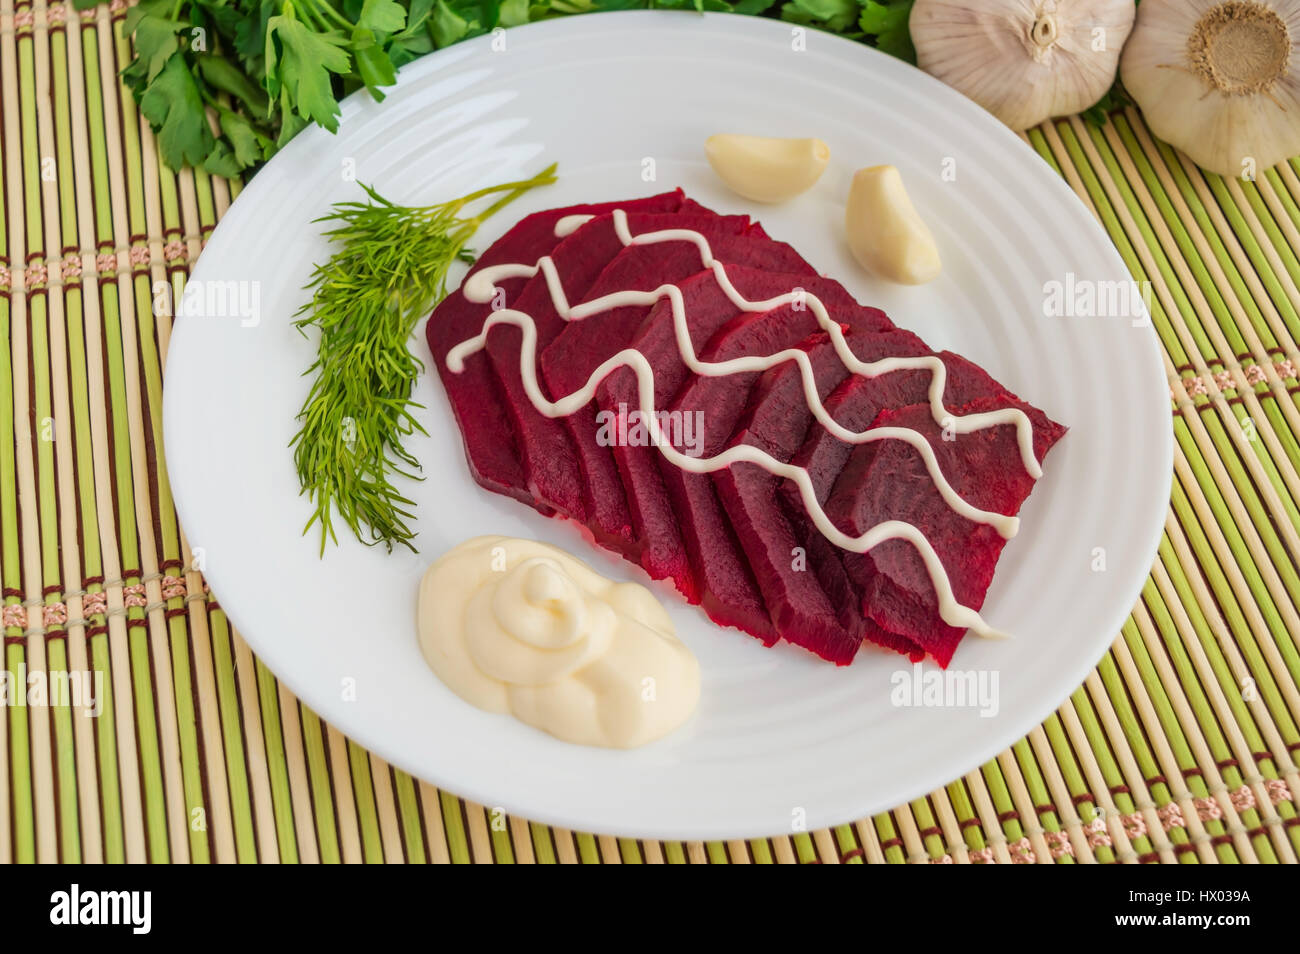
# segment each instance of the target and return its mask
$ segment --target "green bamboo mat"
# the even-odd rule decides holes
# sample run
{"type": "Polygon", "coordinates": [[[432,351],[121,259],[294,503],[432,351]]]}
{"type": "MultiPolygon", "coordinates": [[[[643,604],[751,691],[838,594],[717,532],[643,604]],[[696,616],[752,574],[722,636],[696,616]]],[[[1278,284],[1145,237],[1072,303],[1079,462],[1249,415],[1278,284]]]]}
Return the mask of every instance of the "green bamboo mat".
{"type": "Polygon", "coordinates": [[[0,706],[0,861],[390,861],[655,863],[1294,862],[1300,847],[1298,749],[1300,745],[1300,569],[1300,160],[1244,182],[1206,175],[1153,137],[1133,111],[1098,130],[1074,119],[1040,126],[1025,137],[1101,220],[1137,279],[1151,282],[1153,320],[1165,349],[1177,465],[1164,537],[1141,600],[1095,672],[1044,724],[980,769],[893,811],[827,830],[724,843],[643,842],[549,828],[466,802],[401,773],[349,741],[291,696],[252,654],[183,555],[189,552],[161,462],[161,371],[171,324],[150,307],[159,282],[179,293],[206,237],[238,191],[238,184],[162,167],[152,136],[115,76],[129,58],[121,0],[83,13],[61,3],[0,1],[0,328],[9,347],[0,352],[0,553],[5,665],[19,687],[27,675],[96,672],[105,680],[101,717],[82,718],[83,705],[0,706]]]}

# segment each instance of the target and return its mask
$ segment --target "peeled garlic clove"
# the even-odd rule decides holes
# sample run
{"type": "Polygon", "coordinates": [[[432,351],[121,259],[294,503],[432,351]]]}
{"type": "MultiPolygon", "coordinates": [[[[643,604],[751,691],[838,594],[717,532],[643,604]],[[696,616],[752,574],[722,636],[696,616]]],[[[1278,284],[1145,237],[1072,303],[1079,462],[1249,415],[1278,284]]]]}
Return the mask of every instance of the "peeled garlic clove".
{"type": "Polygon", "coordinates": [[[818,139],[773,138],[739,135],[721,134],[712,136],[706,142],[706,156],[713,169],[726,184],[740,195],[757,202],[774,203],[785,201],[807,190],[821,177],[831,154],[826,144],[818,139]]]}
{"type": "Polygon", "coordinates": [[[934,280],[941,271],[940,257],[932,233],[915,209],[905,189],[898,169],[890,164],[860,169],[853,177],[846,209],[846,230],[850,248],[858,262],[872,272],[891,281],[915,285],[934,280]]]}
{"type": "Polygon", "coordinates": [[[1022,130],[1055,116],[1072,114],[1092,106],[1112,87],[1121,51],[1134,22],[1135,0],[957,0],[916,0],[909,18],[909,29],[920,67],[984,107],[1013,130],[1022,130]]]}
{"type": "Polygon", "coordinates": [[[1300,0],[1224,0],[1220,2],[1177,0],[1146,0],[1140,5],[1137,24],[1122,57],[1121,74],[1126,89],[1142,109],[1146,123],[1156,135],[1185,152],[1199,166],[1222,175],[1254,178],[1257,173],[1300,152],[1300,0]]]}

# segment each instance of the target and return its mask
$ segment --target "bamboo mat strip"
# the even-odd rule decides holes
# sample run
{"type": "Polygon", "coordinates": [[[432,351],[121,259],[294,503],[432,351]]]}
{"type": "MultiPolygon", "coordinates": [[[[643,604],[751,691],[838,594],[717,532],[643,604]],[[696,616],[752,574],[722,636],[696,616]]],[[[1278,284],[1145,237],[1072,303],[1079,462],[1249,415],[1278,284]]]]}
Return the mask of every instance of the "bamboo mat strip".
{"type": "MultiPolygon", "coordinates": [[[[16,487],[14,397],[14,356],[9,349],[0,349],[0,370],[3,374],[0,393],[0,482],[4,487],[16,487]]],[[[19,556],[16,532],[16,495],[4,492],[0,497],[0,537],[5,542],[0,557],[0,586],[4,587],[4,603],[6,607],[14,605],[21,594],[11,595],[10,582],[19,578],[19,556]]],[[[23,788],[18,765],[11,766],[17,754],[10,746],[9,737],[22,729],[10,716],[10,706],[0,706],[0,818],[17,820],[10,792],[23,788]]],[[[11,80],[16,84],[16,73],[10,65],[11,54],[7,39],[0,42],[0,88],[9,89],[11,80]]],[[[3,243],[3,264],[8,265],[8,200],[5,188],[0,187],[0,239],[3,243]]],[[[0,824],[0,863],[10,863],[15,859],[11,824],[0,824]]],[[[0,158],[9,155],[3,144],[12,140],[15,134],[9,115],[14,113],[11,95],[10,102],[0,120],[0,158]]],[[[0,301],[0,322],[7,340],[12,340],[13,300],[7,293],[0,301]]],[[[0,6],[0,33],[7,37],[12,28],[13,11],[7,1],[0,6]]],[[[20,632],[19,627],[6,625],[3,630],[6,638],[20,632]]],[[[8,161],[0,161],[0,176],[7,178],[8,161]]],[[[9,654],[6,650],[4,664],[9,667],[9,654]]]]}
{"type": "Polygon", "coordinates": [[[290,695],[254,656],[203,584],[203,560],[177,523],[161,455],[162,375],[175,301],[206,237],[237,195],[241,184],[162,166],[153,137],[116,75],[130,59],[121,2],[80,12],[63,3],[0,1],[0,254],[6,278],[0,316],[8,345],[0,354],[0,482],[0,554],[6,668],[12,673],[100,673],[103,716],[90,720],[85,699],[66,705],[0,706],[0,860],[522,863],[1294,863],[1300,851],[1300,651],[1300,349],[1300,166],[1288,162],[1248,183],[1205,174],[1152,135],[1132,108],[1099,129],[1076,119],[1045,124],[1023,137],[1068,183],[1111,236],[1136,280],[1150,282],[1152,321],[1164,346],[1177,458],[1165,536],[1142,598],[1096,671],[1044,724],[981,768],[895,810],[832,829],[721,843],[640,841],[554,829],[462,800],[396,770],[345,738],[290,695]]]}

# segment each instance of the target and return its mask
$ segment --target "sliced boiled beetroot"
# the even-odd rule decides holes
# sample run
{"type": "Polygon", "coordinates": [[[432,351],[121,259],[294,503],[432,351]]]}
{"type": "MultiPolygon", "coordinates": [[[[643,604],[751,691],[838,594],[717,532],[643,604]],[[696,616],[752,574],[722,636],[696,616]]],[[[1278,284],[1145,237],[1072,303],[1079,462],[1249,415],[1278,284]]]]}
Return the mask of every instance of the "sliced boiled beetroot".
{"type": "MultiPolygon", "coordinates": [[[[777,639],[764,603],[708,475],[682,470],[652,447],[619,446],[614,451],[630,495],[648,498],[667,493],[666,507],[676,516],[703,607],[715,621],[742,629],[768,642],[777,639]]],[[[694,446],[675,445],[680,452],[697,457],[712,457],[724,450],[761,371],[742,372],[719,376],[693,376],[682,361],[671,308],[663,303],[649,317],[632,345],[647,356],[655,372],[656,407],[669,409],[682,437],[689,423],[694,446]],[[674,387],[677,396],[667,405],[662,396],[674,387]]],[[[771,355],[796,345],[820,329],[816,315],[800,300],[766,312],[740,312],[719,328],[704,347],[694,345],[702,361],[721,362],[739,357],[771,355]]],[[[830,318],[854,333],[868,334],[892,326],[884,312],[858,306],[838,284],[804,276],[787,276],[732,267],[728,277],[747,300],[769,300],[799,286],[825,303],[830,318]]],[[[620,404],[637,406],[635,376],[622,370],[610,376],[600,403],[606,411],[620,404]]],[[[691,321],[692,335],[710,330],[691,321]]],[[[711,276],[705,283],[721,294],[711,276]]]]}
{"type": "MultiPolygon", "coordinates": [[[[983,604],[999,556],[1006,542],[994,527],[960,516],[941,496],[921,456],[905,441],[885,440],[857,446],[836,481],[826,505],[828,516],[846,534],[861,535],[880,522],[892,519],[911,523],[923,532],[944,565],[956,601],[977,611],[983,604]]],[[[933,582],[916,548],[905,540],[889,540],[864,553],[845,551],[844,568],[862,593],[861,609],[887,636],[892,649],[902,639],[946,667],[964,631],[942,621],[933,582]]],[[[1012,516],[1018,512],[1036,483],[1023,466],[1014,425],[998,425],[945,440],[942,426],[934,420],[928,403],[882,410],[870,426],[911,428],[926,436],[946,479],[962,498],[980,509],[1012,516]]],[[[982,397],[950,410],[958,417],[1015,406],[1026,413],[1033,424],[1035,453],[1041,461],[1066,430],[1038,410],[1006,394],[982,397]]]]}
{"type": "MultiPolygon", "coordinates": [[[[457,292],[437,307],[425,331],[462,434],[472,472],[482,486],[519,498],[545,513],[561,511],[607,533],[604,541],[704,605],[715,620],[753,632],[769,643],[782,637],[843,665],[863,640],[946,665],[962,633],[942,622],[930,577],[910,544],[891,540],[864,555],[837,547],[814,526],[792,486],[757,465],[741,463],[705,478],[671,469],[657,448],[598,440],[598,412],[639,406],[633,374],[618,371],[601,384],[592,405],[558,423],[538,415],[521,387],[517,330],[502,325],[489,339],[486,355],[472,355],[459,375],[445,368],[449,349],[479,333],[495,302],[475,304],[457,292]]],[[[1004,542],[992,529],[959,517],[943,502],[915,450],[903,442],[842,443],[813,420],[797,365],[786,363],[761,374],[699,380],[688,374],[677,351],[668,303],[613,310],[567,325],[554,313],[544,279],[499,281],[506,305],[534,313],[544,350],[538,355],[543,390],[555,398],[582,386],[598,364],[625,347],[637,347],[656,371],[655,409],[705,414],[699,453],[711,456],[734,443],[752,444],[771,456],[809,469],[815,495],[845,532],[858,533],[883,519],[916,519],[952,572],[958,601],[979,608],[1004,542]]],[[[853,352],[864,360],[929,353],[918,338],[891,326],[883,314],[860,306],[754,223],[737,229],[677,192],[645,199],[553,210],[527,217],[484,253],[472,271],[500,263],[532,264],[545,254],[560,262],[560,280],[570,301],[676,283],[687,298],[691,343],[706,361],[774,352],[810,330],[811,313],[742,314],[720,291],[693,244],[676,242],[621,248],[608,213],[622,207],[635,234],[692,221],[706,234],[715,253],[747,299],[771,298],[798,284],[827,301],[853,352]],[[569,214],[593,217],[566,237],[555,237],[555,223],[569,214]]],[[[1014,514],[1029,491],[1012,427],[997,427],[942,443],[928,405],[929,371],[904,371],[871,378],[849,375],[823,333],[799,341],[813,365],[816,389],[833,417],[849,430],[913,425],[928,437],[956,490],[978,507],[1014,514]],[[1008,454],[1019,469],[999,470],[1008,454]]],[[[948,380],[943,402],[956,416],[1015,404],[1033,418],[1040,459],[1064,430],[998,386],[986,373],[955,355],[943,354],[948,380]]]]}
{"type": "MultiPolygon", "coordinates": [[[[768,311],[744,311],[729,298],[711,271],[704,271],[680,285],[692,350],[703,358],[706,350],[744,328],[726,347],[726,356],[706,358],[714,361],[749,355],[765,356],[793,346],[819,328],[814,314],[803,301],[789,303],[768,311]],[[737,350],[747,342],[752,350],[737,350]]],[[[662,298],[651,310],[628,346],[641,352],[654,371],[656,409],[665,409],[685,385],[709,388],[718,400],[732,401],[738,414],[754,378],[737,375],[697,378],[682,358],[671,301],[662,298]],[[731,381],[742,385],[729,394],[731,381]]],[[[837,282],[802,274],[789,275],[731,264],[727,269],[728,278],[739,294],[749,301],[767,301],[797,289],[816,295],[828,308],[831,319],[859,334],[887,330],[894,327],[882,310],[860,306],[837,282]]],[[[621,404],[634,409],[639,403],[636,374],[628,368],[617,368],[597,388],[597,401],[603,409],[615,409],[621,404]]],[[[714,436],[722,442],[730,431],[714,436]]]]}
{"type": "MultiPolygon", "coordinates": [[[[856,615],[832,603],[815,572],[810,569],[806,553],[778,490],[780,480],[759,463],[739,462],[712,475],[719,496],[765,600],[772,621],[780,637],[841,665],[850,663],[862,638],[851,626],[856,615]]],[[[749,444],[779,462],[788,462],[803,442],[814,418],[805,393],[801,367],[788,361],[763,373],[751,393],[749,403],[728,446],[749,444]]],[[[834,348],[830,336],[821,331],[798,344],[808,355],[818,396],[824,399],[849,373],[834,348]]],[[[907,333],[896,330],[862,337],[867,340],[907,333]]],[[[857,353],[856,335],[848,334],[845,339],[857,353]]]]}
{"type": "MultiPolygon", "coordinates": [[[[844,552],[813,526],[813,533],[807,537],[806,549],[808,562],[833,605],[839,609],[841,621],[851,615],[853,621],[845,627],[864,640],[911,657],[912,661],[920,661],[925,655],[911,641],[883,629],[869,617],[861,613],[861,591],[848,574],[843,563],[844,552]]],[[[798,526],[798,515],[791,512],[792,525],[798,526]]]]}
{"type": "MultiPolygon", "coordinates": [[[[850,374],[824,401],[829,416],[848,431],[866,430],[881,407],[926,401],[931,376],[928,370],[905,370],[869,377],[850,374]]],[[[827,589],[852,595],[847,601],[835,601],[847,628],[874,628],[857,610],[861,597],[841,564],[845,551],[828,544],[821,531],[809,517],[798,488],[792,481],[782,480],[779,488],[797,538],[808,555],[810,565],[827,589]]],[[[837,475],[855,446],[841,441],[825,428],[816,423],[808,430],[805,442],[789,462],[808,471],[818,503],[823,506],[837,475]]],[[[959,395],[963,401],[980,394],[1000,393],[998,385],[982,371],[959,356],[944,353],[949,378],[946,395],[959,395]]],[[[864,350],[854,349],[863,360],[873,361],[892,356],[905,357],[924,356],[932,353],[921,339],[905,331],[864,350]]]]}
{"type": "MultiPolygon", "coordinates": [[[[856,432],[866,430],[879,412],[885,408],[927,403],[932,376],[928,369],[907,369],[880,374],[873,377],[855,375],[847,379],[827,398],[825,405],[830,416],[845,429],[856,432]]],[[[824,504],[833,484],[856,445],[841,441],[828,430],[819,427],[810,429],[807,440],[791,462],[808,471],[819,502],[824,504]]],[[[954,352],[940,352],[936,356],[944,362],[946,379],[943,404],[950,409],[978,398],[1004,393],[1003,387],[982,369],[954,352]]],[[[931,353],[920,339],[914,337],[909,341],[901,341],[893,356],[904,357],[926,356],[931,353]]],[[[799,500],[799,491],[793,483],[786,482],[782,489],[788,501],[793,504],[799,500]]],[[[880,354],[870,360],[890,355],[880,354]]]]}
{"type": "MultiPolygon", "coordinates": [[[[495,327],[487,343],[491,364],[502,390],[529,494],[539,502],[591,528],[599,543],[622,550],[631,536],[629,519],[590,520],[587,502],[593,495],[602,500],[610,496],[599,472],[588,478],[582,473],[570,433],[560,420],[549,418],[537,411],[524,387],[520,369],[522,332],[512,325],[495,327]]],[[[607,264],[624,249],[611,214],[603,214],[592,219],[564,239],[550,253],[567,302],[578,303],[607,264]]],[[[536,351],[538,355],[561,334],[567,322],[556,309],[545,273],[540,272],[526,284],[510,307],[532,317],[537,336],[536,351]]],[[[685,228],[743,232],[750,224],[747,216],[720,217],[705,210],[689,214],[628,213],[627,226],[632,235],[669,228],[685,228]]]]}
{"type": "MultiPolygon", "coordinates": [[[[633,528],[625,555],[638,562],[654,579],[670,579],[689,602],[699,602],[674,515],[662,508],[638,505],[635,515],[623,490],[616,463],[595,401],[566,418],[590,491],[588,520],[604,526],[625,513],[633,528]]],[[[621,306],[570,324],[542,355],[543,375],[551,395],[566,395],[582,388],[602,362],[627,347],[654,305],[621,306]]],[[[692,242],[674,241],[630,246],[609,264],[583,301],[590,302],[609,294],[632,290],[651,291],[667,283],[677,284],[701,272],[699,250],[692,242]]],[[[706,229],[695,229],[706,237],[718,262],[813,275],[811,267],[787,245],[751,235],[710,234],[706,229]]]]}
{"type": "MultiPolygon", "coordinates": [[[[426,339],[458,424],[472,476],[485,488],[514,497],[549,515],[552,508],[535,500],[530,493],[507,411],[506,400],[486,355],[473,355],[458,375],[446,367],[446,355],[455,345],[478,334],[491,310],[491,303],[470,302],[458,289],[436,307],[426,324],[426,339]]],[[[611,203],[580,205],[534,213],[522,219],[479,257],[469,274],[487,266],[518,262],[533,262],[551,251],[559,241],[555,234],[555,225],[562,217],[581,214],[602,215],[617,207],[640,212],[672,212],[688,201],[680,189],[660,195],[611,203]]],[[[501,288],[508,303],[525,287],[525,278],[503,281],[501,288]]]]}
{"type": "MultiPolygon", "coordinates": [[[[831,393],[825,403],[829,415],[849,431],[866,431],[882,408],[928,402],[931,374],[927,369],[895,371],[873,377],[852,375],[831,393]]],[[[843,442],[826,429],[815,425],[791,463],[808,470],[818,503],[824,507],[831,489],[856,445],[843,442]]],[[[835,546],[827,546],[821,530],[807,517],[797,485],[790,481],[782,481],[780,489],[802,543],[821,579],[841,581],[850,579],[840,563],[848,553],[835,546]]],[[[1003,389],[987,373],[959,355],[945,351],[938,355],[946,367],[945,406],[950,408],[979,397],[1003,394],[1003,389]]],[[[892,351],[871,353],[863,359],[874,360],[888,356],[920,356],[929,353],[921,339],[910,336],[895,343],[892,351]]],[[[860,617],[866,638],[900,652],[919,653],[915,646],[895,637],[882,636],[878,626],[860,617]]],[[[848,605],[857,606],[861,600],[860,590],[848,605]]]]}
{"type": "MultiPolygon", "coordinates": [[[[781,521],[775,531],[784,547],[788,534],[794,541],[790,547],[800,547],[801,583],[808,594],[818,585],[827,595],[840,630],[821,628],[809,623],[791,639],[799,644],[841,664],[852,661],[855,643],[862,643],[864,622],[853,584],[840,565],[840,547],[825,547],[798,493],[787,499],[780,493],[785,481],[763,471],[761,479],[750,475],[748,488],[759,500],[774,492],[781,500],[781,521]],[[829,633],[834,637],[828,643],[817,642],[829,633]]],[[[927,346],[915,335],[898,327],[876,333],[845,335],[851,352],[861,361],[875,361],[892,355],[923,354],[927,346]]],[[[792,407],[784,423],[785,428],[800,433],[800,445],[806,442],[806,434],[823,429],[803,397],[802,380],[797,367],[789,364],[781,390],[792,407]]],[[[809,354],[822,403],[850,376],[828,338],[818,343],[809,354]]],[[[762,409],[757,399],[751,399],[750,420],[765,414],[780,421],[781,407],[762,409]]],[[[741,519],[733,507],[727,509],[733,520],[741,519]]],[[[795,610],[781,607],[789,617],[795,610]]],[[[767,570],[774,573],[780,566],[767,570]]],[[[783,459],[793,461],[789,454],[783,459]]]]}

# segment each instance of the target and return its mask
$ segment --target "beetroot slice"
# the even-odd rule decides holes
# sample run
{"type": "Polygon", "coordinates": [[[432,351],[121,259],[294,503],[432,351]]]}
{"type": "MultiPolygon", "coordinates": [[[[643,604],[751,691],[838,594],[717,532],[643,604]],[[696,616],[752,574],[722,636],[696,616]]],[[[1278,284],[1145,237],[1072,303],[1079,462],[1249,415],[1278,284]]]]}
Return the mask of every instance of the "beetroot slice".
{"type": "MultiPolygon", "coordinates": [[[[595,401],[564,419],[573,437],[591,494],[589,513],[599,522],[611,521],[616,514],[627,514],[633,529],[624,555],[640,563],[653,579],[670,579],[689,602],[699,602],[674,516],[661,508],[639,505],[634,515],[623,489],[612,450],[603,439],[595,401]],[[609,484],[616,481],[617,493],[609,484]]],[[[569,324],[542,356],[542,371],[548,388],[553,395],[568,394],[582,387],[601,362],[627,347],[653,306],[624,306],[569,324]]],[[[693,243],[678,241],[629,246],[609,264],[583,300],[591,301],[610,293],[628,290],[651,291],[666,283],[678,283],[701,272],[699,251],[693,243]]],[[[695,229],[705,235],[717,260],[775,271],[811,273],[811,268],[787,245],[751,235],[710,234],[708,229],[695,229]]]]}
{"type": "MultiPolygon", "coordinates": [[[[562,440],[573,452],[577,465],[576,488],[581,495],[586,525],[597,542],[637,562],[638,547],[634,525],[615,464],[605,447],[599,455],[591,452],[597,424],[594,415],[586,407],[563,419],[544,419],[532,413],[536,433],[556,443],[562,440]],[[574,428],[575,419],[587,422],[586,428],[574,428]]],[[[659,283],[685,277],[698,269],[698,254],[693,245],[670,243],[623,248],[621,244],[584,296],[569,299],[571,306],[611,291],[654,289],[659,283]]],[[[556,345],[572,338],[573,328],[584,328],[586,338],[598,337],[593,330],[610,322],[624,321],[637,309],[619,308],[578,321],[564,322],[545,349],[539,349],[540,383],[548,396],[555,400],[583,387],[591,373],[609,354],[587,360],[597,352],[585,351],[562,376],[547,361],[556,345]]],[[[678,217],[660,217],[659,226],[698,230],[715,242],[747,232],[753,225],[744,216],[678,217]]]]}
{"type": "MultiPolygon", "coordinates": [[[[812,576],[829,599],[842,634],[824,648],[800,642],[819,654],[842,663],[851,660],[855,645],[861,642],[867,626],[861,613],[856,589],[841,565],[843,551],[827,542],[809,516],[797,491],[787,499],[781,491],[787,482],[763,471],[763,495],[768,492],[767,481],[776,485],[783,522],[780,527],[782,546],[786,543],[784,534],[788,532],[795,541],[789,547],[803,547],[802,576],[812,576]]],[[[884,332],[846,335],[846,341],[855,356],[864,361],[874,361],[888,356],[926,354],[928,349],[916,335],[902,329],[893,328],[884,332]]],[[[834,393],[851,375],[826,340],[810,352],[820,395],[830,411],[827,393],[834,393]]],[[[793,401],[795,393],[801,403],[795,403],[788,425],[794,430],[802,430],[801,446],[813,432],[825,432],[803,399],[802,381],[797,367],[790,365],[784,370],[789,379],[785,385],[793,401]]],[[[748,413],[751,418],[758,416],[759,410],[753,406],[748,413]]],[[[806,591],[811,593],[814,583],[805,580],[806,591]]],[[[728,508],[734,521],[738,517],[728,508]]],[[[788,616],[794,610],[784,609],[788,616]]]]}
{"type": "MultiPolygon", "coordinates": [[[[887,440],[856,446],[830,494],[826,512],[842,531],[858,536],[884,520],[909,521],[925,534],[945,567],[957,602],[978,610],[982,605],[1005,541],[992,526],[962,517],[943,500],[920,456],[907,442],[887,440]]],[[[862,593],[862,611],[894,642],[905,640],[946,667],[965,630],[947,625],[940,616],[933,583],[916,548],[904,540],[889,540],[866,553],[845,552],[844,567],[862,593]]],[[[924,435],[934,450],[943,474],[958,494],[978,508],[1009,515],[1016,514],[1035,485],[1021,461],[1015,426],[1003,424],[944,440],[942,427],[935,422],[928,403],[882,410],[871,426],[912,428],[924,435]]],[[[952,410],[958,417],[1014,406],[1025,412],[1033,422],[1035,451],[1040,461],[1066,431],[1041,412],[1006,393],[980,398],[952,410]]]]}
{"type": "MultiPolygon", "coordinates": [[[[841,665],[850,663],[862,638],[852,625],[856,614],[832,603],[815,572],[810,571],[806,553],[777,488],[781,481],[763,466],[742,461],[712,475],[719,496],[765,600],[772,621],[780,637],[841,665]]],[[[728,445],[750,444],[780,462],[788,462],[802,444],[814,418],[805,394],[801,369],[792,361],[763,372],[750,396],[750,402],[728,445]]],[[[819,331],[798,344],[808,355],[817,392],[822,399],[849,374],[827,334],[819,331]]],[[[896,330],[862,336],[864,341],[908,334],[896,330]]],[[[866,347],[851,333],[845,337],[854,353],[866,347]]]]}
{"type": "MultiPolygon", "coordinates": [[[[452,373],[446,366],[447,353],[457,344],[478,334],[492,304],[471,302],[459,290],[450,294],[435,308],[426,324],[426,337],[434,365],[446,391],[461,434],[471,474],[484,488],[519,499],[549,516],[551,508],[533,499],[520,461],[503,394],[486,355],[471,356],[461,374],[452,373]]],[[[553,228],[564,216],[580,214],[601,215],[617,208],[640,211],[672,212],[688,201],[680,189],[660,195],[611,203],[580,205],[534,213],[522,219],[480,256],[469,274],[487,266],[516,262],[534,262],[559,243],[553,228]]],[[[526,284],[521,277],[501,283],[507,302],[514,299],[526,284]]]]}
{"type": "MultiPolygon", "coordinates": [[[[522,334],[515,326],[505,325],[493,329],[487,349],[504,398],[529,494],[536,500],[568,517],[590,526],[599,543],[617,546],[618,540],[626,540],[630,523],[626,518],[603,521],[589,520],[587,487],[569,431],[560,420],[548,418],[537,411],[524,387],[520,370],[522,334]]],[[[592,219],[563,240],[550,253],[568,302],[579,302],[605,266],[624,249],[610,213],[592,219]]],[[[536,352],[538,356],[564,329],[567,323],[556,310],[545,274],[540,272],[526,284],[511,307],[532,317],[537,335],[536,352]]],[[[667,228],[745,229],[750,223],[746,216],[719,217],[705,210],[691,214],[627,214],[628,230],[634,235],[667,228]]],[[[600,473],[592,478],[593,490],[603,493],[600,473]]]]}
{"type": "MultiPolygon", "coordinates": [[[[714,621],[742,629],[770,644],[777,638],[764,602],[717,496],[710,476],[682,470],[652,447],[615,447],[615,453],[630,494],[649,495],[648,487],[667,494],[667,507],[676,515],[703,607],[714,621]]],[[[671,308],[662,303],[649,317],[634,342],[655,368],[656,407],[665,407],[660,393],[681,384],[669,406],[675,421],[692,421],[696,447],[677,446],[679,451],[709,458],[724,450],[761,371],[743,372],[720,376],[693,376],[680,358],[671,308]]],[[[819,330],[817,318],[807,307],[791,303],[767,312],[740,312],[729,319],[698,352],[703,360],[718,362],[744,356],[766,356],[794,346],[819,330]]],[[[728,273],[737,290],[750,300],[766,300],[800,287],[822,299],[832,320],[859,334],[891,327],[888,318],[880,310],[860,307],[835,283],[803,276],[784,276],[733,267],[728,273]]],[[[616,402],[636,403],[635,377],[622,370],[609,378],[601,406],[607,410],[616,402]]],[[[691,323],[692,333],[707,330],[691,323]]],[[[707,281],[720,296],[715,280],[707,281]]]]}
{"type": "MultiPolygon", "coordinates": [[[[926,369],[888,372],[872,377],[856,375],[849,378],[826,399],[826,408],[831,417],[845,429],[856,432],[866,430],[879,412],[885,408],[927,403],[932,374],[926,369]]],[[[832,486],[856,445],[843,442],[823,428],[814,428],[791,462],[808,470],[820,503],[824,504],[832,486]]],[[[963,357],[952,352],[941,352],[937,354],[946,366],[946,380],[943,403],[950,409],[978,398],[1004,393],[1004,389],[984,370],[963,357]]],[[[892,354],[899,357],[925,356],[931,353],[918,337],[910,345],[900,342],[900,348],[892,354]]],[[[798,500],[798,489],[787,481],[782,491],[792,504],[798,500]]],[[[881,353],[872,359],[889,356],[881,353]]]]}
{"type": "MultiPolygon", "coordinates": [[[[850,376],[826,398],[827,413],[843,428],[857,433],[868,428],[882,408],[927,402],[931,377],[929,370],[900,370],[874,377],[850,376]]],[[[835,606],[853,607],[851,625],[864,627],[867,638],[874,627],[856,611],[862,597],[841,564],[846,551],[830,543],[809,517],[797,486],[791,481],[781,481],[780,489],[792,523],[817,577],[829,593],[849,593],[851,598],[835,606]]],[[[820,425],[812,426],[801,449],[789,462],[808,471],[819,504],[825,507],[831,488],[856,446],[842,441],[820,425]]],[[[979,368],[962,357],[945,352],[939,356],[949,371],[944,393],[947,407],[983,395],[1001,393],[1001,387],[979,368]]],[[[916,336],[905,331],[858,353],[865,360],[875,361],[888,356],[911,357],[931,354],[930,349],[916,336]]],[[[912,651],[906,645],[885,643],[900,651],[912,651]]]]}
{"type": "MultiPolygon", "coordinates": [[[[848,431],[866,431],[881,409],[927,402],[931,373],[924,369],[889,372],[875,377],[849,376],[825,401],[828,414],[848,431]]],[[[782,481],[780,491],[791,515],[791,521],[823,586],[830,591],[850,594],[845,606],[850,606],[866,639],[900,652],[924,655],[913,643],[888,633],[856,611],[861,602],[860,586],[851,580],[842,564],[847,552],[828,542],[819,528],[808,518],[797,487],[791,481],[782,481]]],[[[843,442],[826,429],[816,425],[809,430],[806,441],[790,462],[808,470],[817,500],[824,508],[835,481],[857,445],[843,442]]],[[[951,409],[976,398],[1004,393],[1000,385],[981,369],[959,355],[944,351],[938,355],[946,367],[945,406],[951,409]]],[[[930,353],[919,337],[896,338],[887,350],[874,349],[861,357],[873,361],[888,356],[921,356],[930,353]]]]}

